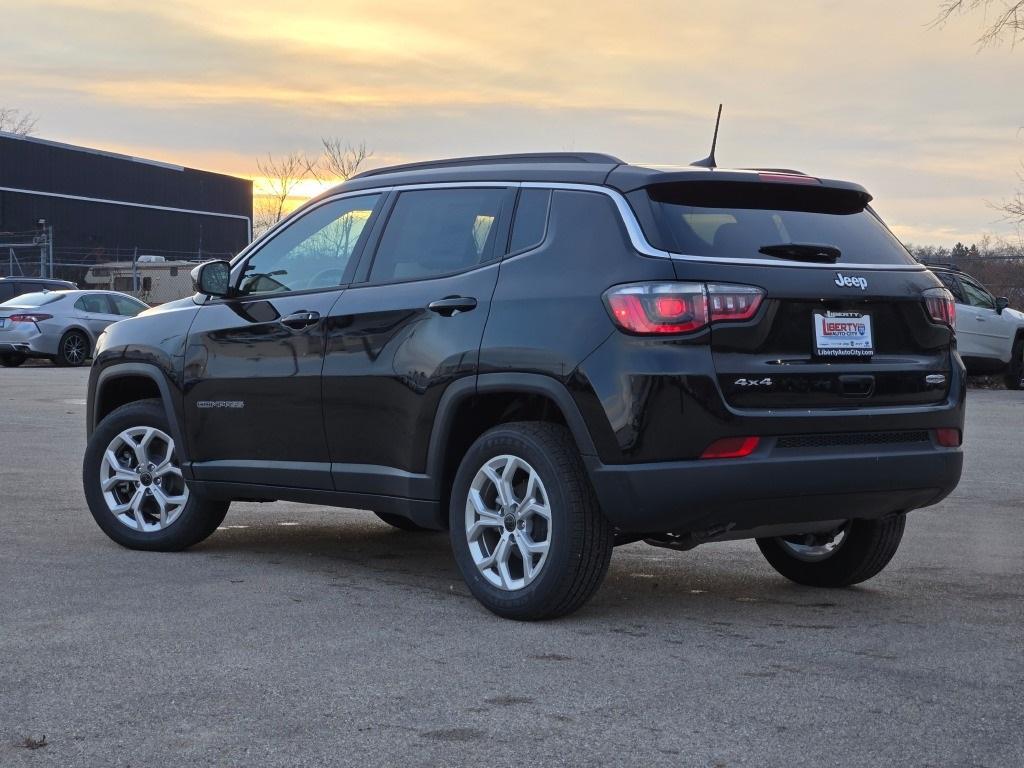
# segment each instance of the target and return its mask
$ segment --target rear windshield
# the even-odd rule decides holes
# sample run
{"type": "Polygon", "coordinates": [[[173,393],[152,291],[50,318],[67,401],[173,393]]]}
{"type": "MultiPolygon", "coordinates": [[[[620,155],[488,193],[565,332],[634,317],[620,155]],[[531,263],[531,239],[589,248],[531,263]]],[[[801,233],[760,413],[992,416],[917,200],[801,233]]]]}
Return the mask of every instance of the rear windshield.
{"type": "Polygon", "coordinates": [[[793,244],[822,245],[838,249],[841,253],[836,263],[891,264],[914,264],[913,258],[869,208],[863,195],[855,191],[815,186],[724,182],[692,182],[648,187],[657,232],[649,233],[652,245],[675,253],[723,258],[762,259],[772,263],[780,258],[760,252],[762,247],[793,244]]]}
{"type": "Polygon", "coordinates": [[[53,303],[64,298],[64,294],[49,292],[41,292],[24,294],[9,300],[0,305],[5,307],[32,308],[38,307],[53,303]]]}

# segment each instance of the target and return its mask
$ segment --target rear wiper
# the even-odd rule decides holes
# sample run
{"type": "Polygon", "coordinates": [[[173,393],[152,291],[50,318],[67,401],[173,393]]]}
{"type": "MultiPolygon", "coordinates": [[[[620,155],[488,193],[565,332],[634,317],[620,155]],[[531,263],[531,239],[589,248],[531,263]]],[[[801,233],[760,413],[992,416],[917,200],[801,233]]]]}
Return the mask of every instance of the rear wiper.
{"type": "Polygon", "coordinates": [[[841,257],[841,250],[833,246],[817,244],[795,243],[767,245],[759,247],[759,253],[780,258],[787,258],[797,260],[834,263],[841,257]]]}

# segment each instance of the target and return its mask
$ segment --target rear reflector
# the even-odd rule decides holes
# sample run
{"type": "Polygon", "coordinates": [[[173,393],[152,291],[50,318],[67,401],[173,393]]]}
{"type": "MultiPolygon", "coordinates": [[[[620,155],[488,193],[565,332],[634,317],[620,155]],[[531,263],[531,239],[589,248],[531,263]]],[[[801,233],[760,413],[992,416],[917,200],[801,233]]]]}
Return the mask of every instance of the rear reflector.
{"type": "Polygon", "coordinates": [[[748,456],[755,451],[759,443],[759,437],[751,436],[747,437],[733,437],[720,439],[709,445],[701,455],[700,459],[714,459],[737,458],[748,456]]]}
{"type": "Polygon", "coordinates": [[[940,428],[935,430],[936,439],[939,445],[945,447],[960,447],[962,440],[962,434],[959,429],[951,428],[940,428]]]}

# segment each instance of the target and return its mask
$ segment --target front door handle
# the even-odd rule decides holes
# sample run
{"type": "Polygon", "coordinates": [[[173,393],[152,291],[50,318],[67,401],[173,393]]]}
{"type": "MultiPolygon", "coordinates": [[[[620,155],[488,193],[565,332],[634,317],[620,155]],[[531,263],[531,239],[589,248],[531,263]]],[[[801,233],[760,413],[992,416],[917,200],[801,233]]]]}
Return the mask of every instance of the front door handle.
{"type": "Polygon", "coordinates": [[[450,296],[442,299],[436,300],[428,304],[428,309],[441,315],[446,317],[450,317],[460,312],[468,312],[477,307],[477,299],[470,297],[450,296]]]}
{"type": "Polygon", "coordinates": [[[313,311],[303,311],[293,313],[281,319],[281,323],[290,328],[299,330],[315,324],[320,320],[320,313],[313,311]]]}

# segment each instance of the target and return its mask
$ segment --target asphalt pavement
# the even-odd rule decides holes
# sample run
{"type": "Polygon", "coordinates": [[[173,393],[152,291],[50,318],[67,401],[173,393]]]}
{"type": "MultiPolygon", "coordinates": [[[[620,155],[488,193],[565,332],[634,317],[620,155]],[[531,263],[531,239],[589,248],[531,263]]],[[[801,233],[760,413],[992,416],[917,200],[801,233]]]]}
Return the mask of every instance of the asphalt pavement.
{"type": "Polygon", "coordinates": [[[283,503],[233,505],[221,530],[191,551],[172,555],[120,549],[103,535],[87,512],[80,481],[87,371],[43,366],[0,370],[0,766],[349,766],[402,765],[577,766],[1024,766],[1024,392],[970,391],[965,474],[958,491],[939,506],[911,514],[902,547],[886,571],[865,585],[845,590],[817,590],[788,583],[767,566],[753,542],[715,544],[680,554],[636,543],[616,550],[606,583],[583,611],[558,621],[525,625],[493,618],[470,597],[451,559],[446,534],[403,534],[367,513],[283,503]]]}

